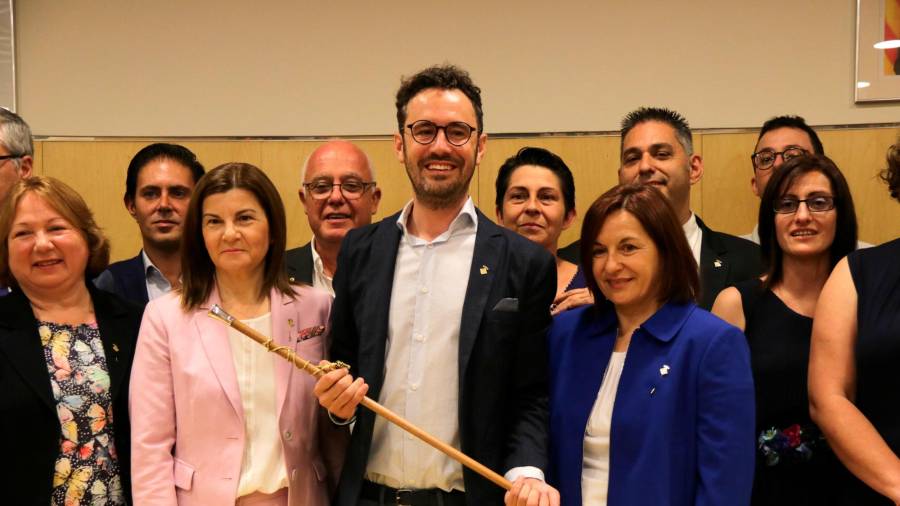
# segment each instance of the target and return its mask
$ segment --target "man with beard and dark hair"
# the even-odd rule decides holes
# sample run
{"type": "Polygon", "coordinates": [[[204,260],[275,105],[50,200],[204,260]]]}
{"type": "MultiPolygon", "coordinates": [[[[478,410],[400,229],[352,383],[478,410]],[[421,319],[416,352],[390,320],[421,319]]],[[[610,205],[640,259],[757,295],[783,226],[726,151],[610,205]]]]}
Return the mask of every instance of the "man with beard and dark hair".
{"type": "Polygon", "coordinates": [[[396,99],[398,130],[394,135],[395,151],[413,186],[414,196],[401,212],[372,225],[349,231],[342,244],[334,285],[336,298],[332,312],[331,357],[350,364],[358,379],[342,368],[321,377],[315,388],[320,401],[336,418],[357,419],[334,505],[416,504],[473,505],[498,504],[504,500],[504,490],[367,410],[355,410],[365,394],[515,482],[506,499],[510,504],[520,499],[558,505],[558,493],[542,481],[547,459],[547,368],[545,336],[556,286],[554,258],[540,246],[493,223],[477,209],[468,194],[470,181],[486,147],[480,91],[462,69],[447,65],[429,68],[403,81],[396,99]]]}
{"type": "Polygon", "coordinates": [[[180,145],[157,143],[145,147],[133,157],[127,170],[124,200],[125,207],[138,224],[141,233],[143,249],[134,258],[114,263],[93,281],[97,287],[114,293],[126,299],[143,304],[180,286],[182,223],[195,184],[204,175],[204,169],[193,152],[180,145]]]}

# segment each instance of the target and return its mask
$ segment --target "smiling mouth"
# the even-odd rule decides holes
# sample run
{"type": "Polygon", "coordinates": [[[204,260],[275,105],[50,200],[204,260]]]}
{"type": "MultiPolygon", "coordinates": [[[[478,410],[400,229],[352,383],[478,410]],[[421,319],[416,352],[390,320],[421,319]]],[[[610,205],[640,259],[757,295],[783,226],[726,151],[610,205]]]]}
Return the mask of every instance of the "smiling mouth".
{"type": "Polygon", "coordinates": [[[50,260],[44,260],[33,263],[33,266],[38,268],[47,267],[55,265],[62,263],[62,260],[58,259],[54,259],[50,260]]]}
{"type": "Polygon", "coordinates": [[[349,214],[339,213],[330,213],[325,215],[325,219],[328,220],[341,220],[350,219],[350,215],[349,214]]]}
{"type": "Polygon", "coordinates": [[[818,234],[818,232],[816,231],[806,229],[804,230],[798,230],[790,233],[791,237],[810,237],[818,234]]]}
{"type": "Polygon", "coordinates": [[[631,279],[607,279],[605,281],[607,285],[614,289],[620,288],[624,287],[627,283],[631,281],[631,279]]]}

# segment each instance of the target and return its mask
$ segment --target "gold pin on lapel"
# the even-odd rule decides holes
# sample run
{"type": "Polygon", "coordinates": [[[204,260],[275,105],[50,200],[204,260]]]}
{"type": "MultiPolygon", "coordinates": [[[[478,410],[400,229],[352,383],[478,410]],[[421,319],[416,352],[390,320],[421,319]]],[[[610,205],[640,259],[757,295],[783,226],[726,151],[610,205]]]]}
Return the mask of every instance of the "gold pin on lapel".
{"type": "Polygon", "coordinates": [[[488,268],[486,265],[482,265],[479,272],[480,272],[481,275],[486,275],[488,272],[488,268]]]}
{"type": "Polygon", "coordinates": [[[294,324],[294,323],[293,319],[290,319],[288,320],[288,324],[291,328],[294,324]]]}
{"type": "Polygon", "coordinates": [[[714,262],[714,267],[718,268],[722,267],[723,264],[721,260],[720,259],[716,259],[714,262]]]}
{"type": "Polygon", "coordinates": [[[113,343],[112,348],[114,352],[118,353],[119,351],[119,349],[116,343],[113,343]]]}

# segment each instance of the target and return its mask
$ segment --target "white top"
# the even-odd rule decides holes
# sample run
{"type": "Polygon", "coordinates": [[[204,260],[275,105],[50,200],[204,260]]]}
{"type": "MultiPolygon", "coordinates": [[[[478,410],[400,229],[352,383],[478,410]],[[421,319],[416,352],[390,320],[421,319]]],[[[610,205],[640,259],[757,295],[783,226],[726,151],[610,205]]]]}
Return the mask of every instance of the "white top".
{"type": "Polygon", "coordinates": [[[166,294],[171,291],[171,284],[156,266],[152,262],[144,250],[140,250],[145,274],[145,279],[148,295],[148,300],[152,300],[166,294]]]}
{"type": "Polygon", "coordinates": [[[586,427],[583,449],[582,486],[582,504],[594,506],[607,504],[609,472],[610,438],[612,414],[619,382],[624,365],[627,352],[613,352],[606,370],[586,427]]]}
{"type": "MultiPolygon", "coordinates": [[[[228,334],[243,410],[245,429],[245,441],[237,496],[241,497],[256,492],[271,493],[288,486],[288,482],[282,443],[279,430],[274,360],[282,360],[239,332],[229,327],[228,334]]],[[[242,322],[265,335],[272,335],[271,312],[242,322]]]]}
{"type": "Polygon", "coordinates": [[[699,267],[700,263],[702,239],[702,229],[698,226],[696,215],[693,212],[687,221],[683,225],[683,229],[692,252],[696,263],[699,267]]]}
{"type": "Polygon", "coordinates": [[[325,271],[323,262],[315,247],[315,238],[313,237],[310,242],[311,252],[314,267],[312,279],[312,283],[313,287],[318,288],[328,293],[334,298],[333,278],[328,276],[325,271]]]}

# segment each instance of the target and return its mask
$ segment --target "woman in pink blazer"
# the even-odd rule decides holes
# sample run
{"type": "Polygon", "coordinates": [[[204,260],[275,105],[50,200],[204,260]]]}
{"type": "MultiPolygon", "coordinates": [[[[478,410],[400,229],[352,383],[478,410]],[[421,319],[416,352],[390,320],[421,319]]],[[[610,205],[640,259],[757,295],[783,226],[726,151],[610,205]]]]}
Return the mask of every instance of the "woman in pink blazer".
{"type": "Polygon", "coordinates": [[[133,498],[136,505],[327,505],[329,496],[328,483],[336,481],[347,432],[327,421],[313,394],[314,379],[246,337],[206,316],[213,303],[306,359],[317,362],[324,357],[331,300],[323,291],[288,284],[283,266],[286,235],[284,207],[273,184],[260,169],[248,164],[230,163],[213,169],[198,182],[183,225],[182,288],[149,303],[145,312],[134,361],[130,394],[132,429],[133,498]]]}

